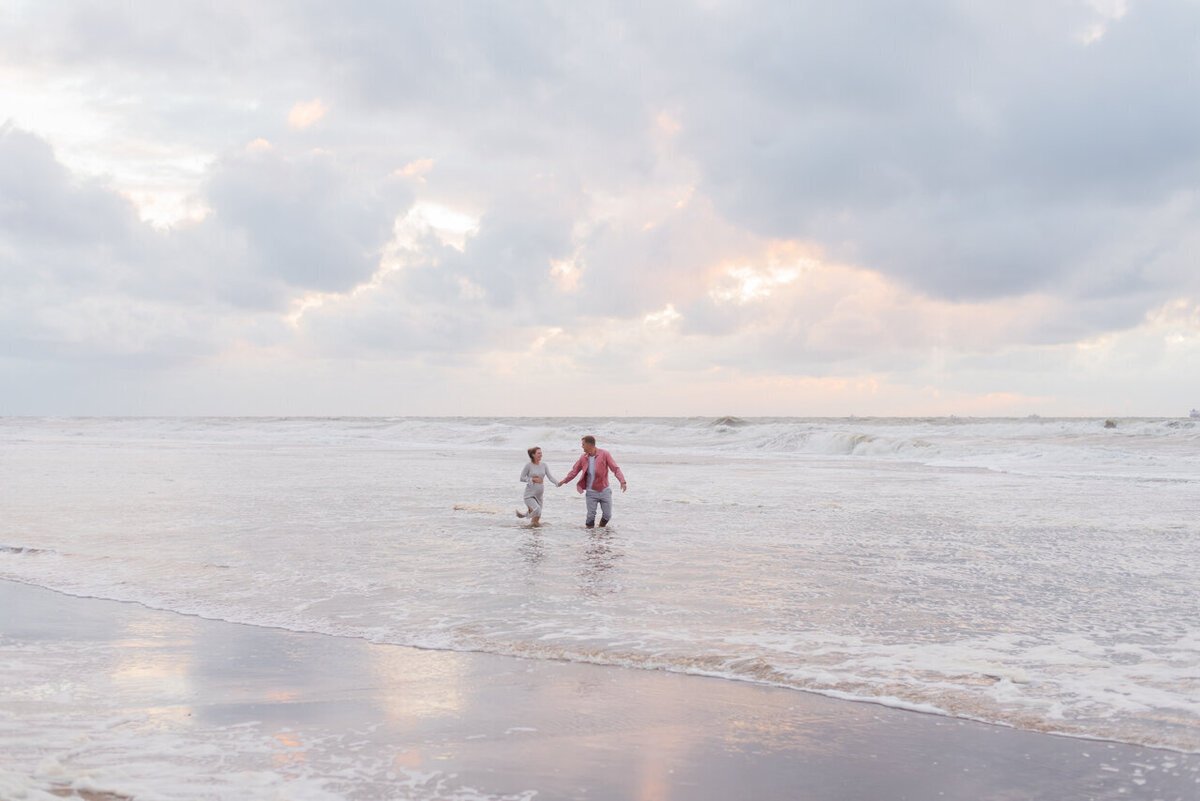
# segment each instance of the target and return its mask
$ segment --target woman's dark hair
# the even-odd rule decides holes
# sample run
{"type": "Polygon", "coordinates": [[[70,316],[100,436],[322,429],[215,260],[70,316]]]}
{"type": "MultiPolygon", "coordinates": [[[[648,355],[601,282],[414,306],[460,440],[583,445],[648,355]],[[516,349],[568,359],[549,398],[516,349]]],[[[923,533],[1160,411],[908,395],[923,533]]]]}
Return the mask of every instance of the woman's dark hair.
{"type": "Polygon", "coordinates": [[[535,452],[539,449],[539,446],[534,446],[527,449],[528,456],[532,462],[534,457],[535,452]]]}

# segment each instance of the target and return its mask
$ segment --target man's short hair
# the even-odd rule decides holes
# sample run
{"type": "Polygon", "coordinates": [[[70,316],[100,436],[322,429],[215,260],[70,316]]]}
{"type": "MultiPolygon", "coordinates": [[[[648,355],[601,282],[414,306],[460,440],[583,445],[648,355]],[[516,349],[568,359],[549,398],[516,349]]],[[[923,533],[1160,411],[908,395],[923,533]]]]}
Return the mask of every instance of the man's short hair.
{"type": "Polygon", "coordinates": [[[581,438],[583,442],[594,446],[596,443],[596,438],[592,435],[586,435],[581,438]]]}

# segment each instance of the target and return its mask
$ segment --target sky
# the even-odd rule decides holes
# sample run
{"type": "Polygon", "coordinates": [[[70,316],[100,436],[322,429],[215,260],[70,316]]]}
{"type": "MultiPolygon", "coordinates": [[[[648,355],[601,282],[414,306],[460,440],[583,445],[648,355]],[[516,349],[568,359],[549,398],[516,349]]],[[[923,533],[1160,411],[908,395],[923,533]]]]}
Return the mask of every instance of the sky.
{"type": "Polygon", "coordinates": [[[1186,416],[1200,399],[1200,0],[821,1],[415,2],[4,0],[0,5],[0,415],[935,416],[1186,416]]]}

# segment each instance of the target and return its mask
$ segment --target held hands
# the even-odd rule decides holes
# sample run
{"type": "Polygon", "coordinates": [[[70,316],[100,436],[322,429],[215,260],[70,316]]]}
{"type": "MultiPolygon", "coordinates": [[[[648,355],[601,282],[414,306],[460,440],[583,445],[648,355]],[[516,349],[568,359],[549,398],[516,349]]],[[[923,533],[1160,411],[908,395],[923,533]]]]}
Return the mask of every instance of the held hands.
{"type": "MultiPolygon", "coordinates": [[[[627,490],[627,486],[626,482],[621,482],[620,485],[622,492],[625,492],[627,490]]],[[[564,485],[568,481],[563,480],[558,482],[555,486],[560,487],[564,485]]],[[[533,480],[538,481],[538,478],[533,480]]]]}

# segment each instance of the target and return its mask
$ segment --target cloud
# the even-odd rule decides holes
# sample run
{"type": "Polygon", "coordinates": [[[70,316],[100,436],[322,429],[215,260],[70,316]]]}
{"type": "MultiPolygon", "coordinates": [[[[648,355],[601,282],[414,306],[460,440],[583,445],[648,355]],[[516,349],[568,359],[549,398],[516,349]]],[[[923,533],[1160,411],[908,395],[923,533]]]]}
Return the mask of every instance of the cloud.
{"type": "Polygon", "coordinates": [[[414,178],[424,184],[426,180],[425,177],[434,167],[434,159],[423,158],[414,160],[397,170],[395,174],[402,177],[410,178],[414,178]]]}
{"type": "Polygon", "coordinates": [[[298,129],[308,128],[317,123],[327,115],[328,109],[319,98],[308,102],[301,102],[294,105],[288,113],[287,121],[289,126],[298,129]]]}
{"type": "MultiPolygon", "coordinates": [[[[41,138],[7,124],[0,128],[0,190],[5,203],[0,208],[0,222],[9,241],[37,248],[52,249],[98,240],[126,246],[135,220],[128,203],[96,184],[76,180],[55,158],[49,145],[41,138]]],[[[59,269],[70,269],[70,265],[58,264],[59,269]]]]}
{"type": "Polygon", "coordinates": [[[1076,34],[1077,39],[1085,45],[1090,45],[1100,41],[1104,36],[1110,24],[1123,18],[1129,9],[1125,0],[1088,0],[1088,4],[1095,12],[1095,17],[1083,24],[1076,34]]]}
{"type": "MultiPolygon", "coordinates": [[[[343,362],[416,394],[426,379],[467,397],[490,397],[485,381],[599,384],[638,395],[637,408],[678,408],[692,394],[766,409],[771,391],[802,405],[822,397],[999,410],[1075,397],[1066,375],[1094,388],[1145,354],[1142,386],[1154,386],[1192,355],[1190,322],[1200,285],[1192,254],[1200,247],[1200,113],[1193,102],[1195,3],[1021,2],[989,5],[930,0],[890,8],[867,2],[644,3],[572,8],[369,2],[336,9],[284,2],[133,4],[105,10],[51,0],[25,6],[0,32],[0,103],[16,111],[0,136],[0,325],[13,358],[42,371],[101,357],[141,365],[160,379],[146,397],[168,398],[168,374],[201,376],[229,364],[311,389],[305,370],[353,384],[343,362]]],[[[1112,377],[1111,387],[1135,398],[1139,389],[1112,377]]]]}
{"type": "Polygon", "coordinates": [[[197,235],[206,239],[209,247],[232,254],[249,276],[280,287],[332,291],[345,290],[368,278],[376,270],[385,244],[390,239],[393,220],[411,202],[411,195],[381,175],[365,177],[330,153],[314,152],[290,155],[272,150],[227,155],[212,171],[205,194],[213,213],[197,228],[197,235]]]}
{"type": "Polygon", "coordinates": [[[1083,49],[1068,34],[1076,15],[1066,6],[959,6],[925,3],[892,12],[851,3],[834,13],[803,4],[758,6],[741,26],[723,15],[702,20],[684,33],[698,42],[693,95],[680,99],[681,143],[701,167],[701,188],[730,220],[766,236],[818,240],[836,254],[948,299],[1011,296],[1073,280],[1120,240],[1122,225],[1141,225],[1197,179],[1200,113],[1187,100],[1193,89],[1188,23],[1197,13],[1190,3],[1131,8],[1103,40],[1083,49]]]}
{"type": "MultiPolygon", "coordinates": [[[[98,182],[76,179],[57,160],[45,140],[9,125],[0,130],[0,270],[7,300],[4,319],[13,355],[20,356],[23,348],[67,358],[156,353],[184,361],[224,347],[220,339],[236,329],[263,327],[244,318],[253,310],[279,310],[305,290],[342,290],[355,286],[378,269],[380,255],[391,236],[391,219],[411,201],[411,195],[386,180],[358,184],[337,160],[319,153],[294,160],[269,150],[232,154],[215,169],[206,199],[213,212],[203,221],[168,231],[157,230],[141,220],[130,202],[98,182]]],[[[267,327],[282,331],[281,320],[267,319],[267,327]]]]}

